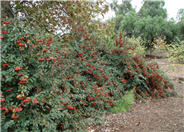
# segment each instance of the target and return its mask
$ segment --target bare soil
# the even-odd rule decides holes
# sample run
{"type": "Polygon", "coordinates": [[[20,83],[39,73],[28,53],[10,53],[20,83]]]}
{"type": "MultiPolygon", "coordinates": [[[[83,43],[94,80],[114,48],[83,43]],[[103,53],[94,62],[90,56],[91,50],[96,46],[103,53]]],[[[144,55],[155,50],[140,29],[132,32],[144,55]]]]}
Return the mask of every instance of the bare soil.
{"type": "Polygon", "coordinates": [[[175,64],[168,62],[167,58],[161,57],[163,58],[149,59],[147,60],[148,62],[153,61],[157,62],[162,70],[164,71],[173,82],[176,88],[176,93],[177,94],[172,97],[167,98],[163,99],[152,99],[148,100],[147,104],[143,103],[144,102],[134,103],[132,106],[131,110],[127,112],[123,113],[115,114],[110,114],[106,116],[106,122],[102,125],[97,126],[89,129],[89,132],[184,132],[184,65],[182,64],[175,64]]]}

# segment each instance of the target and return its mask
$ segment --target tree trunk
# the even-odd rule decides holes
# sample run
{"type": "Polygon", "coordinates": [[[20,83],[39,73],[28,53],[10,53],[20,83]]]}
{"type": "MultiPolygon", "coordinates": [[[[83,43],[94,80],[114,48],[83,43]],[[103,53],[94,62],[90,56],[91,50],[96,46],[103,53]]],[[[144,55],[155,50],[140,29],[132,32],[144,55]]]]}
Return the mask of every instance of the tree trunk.
{"type": "Polygon", "coordinates": [[[10,1],[1,1],[1,17],[3,18],[7,17],[12,18],[14,17],[14,14],[12,10],[10,5],[10,1]]]}

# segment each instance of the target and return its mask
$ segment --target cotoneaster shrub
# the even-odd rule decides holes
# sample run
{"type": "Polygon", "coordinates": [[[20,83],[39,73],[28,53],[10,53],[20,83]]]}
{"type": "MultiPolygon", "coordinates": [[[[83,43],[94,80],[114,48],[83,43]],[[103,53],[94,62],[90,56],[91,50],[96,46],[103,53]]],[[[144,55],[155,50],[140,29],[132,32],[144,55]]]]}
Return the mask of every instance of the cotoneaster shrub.
{"type": "Polygon", "coordinates": [[[104,112],[109,110],[117,104],[117,100],[121,98],[126,91],[133,89],[135,98],[144,100],[148,97],[165,97],[165,90],[169,88],[173,88],[169,81],[161,73],[158,69],[157,65],[151,64],[149,65],[144,62],[144,60],[137,56],[133,57],[129,54],[129,50],[133,51],[135,47],[123,40],[121,33],[118,40],[114,41],[113,47],[109,48],[107,44],[98,41],[97,36],[88,34],[86,30],[79,26],[72,34],[73,37],[67,42],[72,47],[63,49],[59,48],[53,38],[45,36],[38,32],[39,36],[35,34],[34,29],[18,23],[12,23],[7,21],[3,21],[2,31],[7,32],[2,35],[2,76],[1,101],[2,121],[1,123],[3,131],[76,131],[88,128],[88,126],[96,124],[99,120],[104,112]]]}
{"type": "Polygon", "coordinates": [[[159,70],[159,68],[157,64],[147,64],[144,59],[140,56],[136,56],[132,57],[128,55],[125,54],[125,51],[129,51],[127,52],[130,53],[134,51],[136,47],[130,43],[127,42],[122,40],[121,34],[120,33],[119,40],[116,40],[116,45],[119,51],[120,50],[128,59],[128,61],[124,62],[125,66],[123,70],[122,69],[118,69],[123,73],[122,78],[122,82],[126,83],[125,84],[124,88],[127,90],[129,89],[133,89],[134,93],[136,99],[140,99],[144,100],[148,97],[156,97],[160,98],[161,97],[165,98],[167,89],[171,89],[172,90],[174,89],[173,85],[169,80],[164,74],[163,72],[159,70]]]}
{"type": "Polygon", "coordinates": [[[2,68],[1,75],[1,113],[1,125],[2,131],[38,131],[42,130],[44,131],[56,129],[58,120],[62,115],[58,114],[54,111],[50,111],[52,107],[57,108],[57,105],[55,105],[60,99],[56,95],[57,83],[54,82],[58,81],[54,78],[55,69],[54,65],[57,61],[56,56],[52,50],[51,45],[52,41],[52,37],[48,37],[42,36],[41,31],[33,29],[21,23],[21,21],[12,21],[2,21],[2,34],[1,39],[2,53],[1,60],[2,58],[1,67],[2,68]]]}
{"type": "Polygon", "coordinates": [[[130,50],[134,50],[130,43],[123,41],[121,35],[120,35],[118,40],[115,41],[115,47],[109,50],[108,45],[97,42],[95,38],[89,37],[87,33],[82,29],[76,32],[77,38],[71,42],[71,48],[64,52],[58,51],[61,56],[61,78],[63,78],[60,88],[63,94],[67,94],[67,102],[75,108],[84,118],[83,119],[87,120],[93,118],[96,120],[98,118],[98,114],[102,114],[104,111],[109,109],[117,104],[117,100],[124,95],[125,91],[133,89],[135,98],[138,100],[140,99],[144,100],[149,97],[166,98],[166,89],[173,89],[173,85],[169,81],[163,74],[159,69],[157,64],[146,64],[142,58],[138,56],[132,57],[128,54],[130,50]]]}

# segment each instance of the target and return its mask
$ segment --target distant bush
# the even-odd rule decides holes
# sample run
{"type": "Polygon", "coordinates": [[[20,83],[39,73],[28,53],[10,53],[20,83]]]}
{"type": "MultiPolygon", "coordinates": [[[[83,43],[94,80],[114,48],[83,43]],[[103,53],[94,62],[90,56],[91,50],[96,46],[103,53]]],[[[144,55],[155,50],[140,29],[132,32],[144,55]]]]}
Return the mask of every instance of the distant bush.
{"type": "Polygon", "coordinates": [[[152,42],[152,44],[154,47],[155,48],[160,49],[167,50],[166,36],[165,38],[165,36],[161,36],[153,39],[155,40],[152,42]]]}
{"type": "Polygon", "coordinates": [[[179,43],[172,43],[172,44],[168,46],[169,57],[169,61],[175,62],[184,63],[184,41],[180,41],[179,43]]]}

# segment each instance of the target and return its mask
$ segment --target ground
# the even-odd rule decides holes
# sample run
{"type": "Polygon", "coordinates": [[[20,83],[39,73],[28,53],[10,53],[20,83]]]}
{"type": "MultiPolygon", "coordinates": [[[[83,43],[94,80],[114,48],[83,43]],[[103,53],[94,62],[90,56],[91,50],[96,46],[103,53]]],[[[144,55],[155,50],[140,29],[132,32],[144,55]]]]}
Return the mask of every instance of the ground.
{"type": "Polygon", "coordinates": [[[160,57],[154,58],[152,57],[151,59],[147,59],[148,62],[153,61],[157,62],[162,70],[164,71],[173,82],[176,88],[175,92],[172,97],[167,98],[163,99],[152,99],[148,100],[147,104],[143,103],[144,102],[134,103],[132,107],[128,112],[116,114],[110,114],[106,116],[107,121],[102,125],[96,126],[97,127],[92,127],[88,130],[91,132],[184,132],[184,64],[176,64],[168,62],[168,59],[164,57],[160,57]]]}

